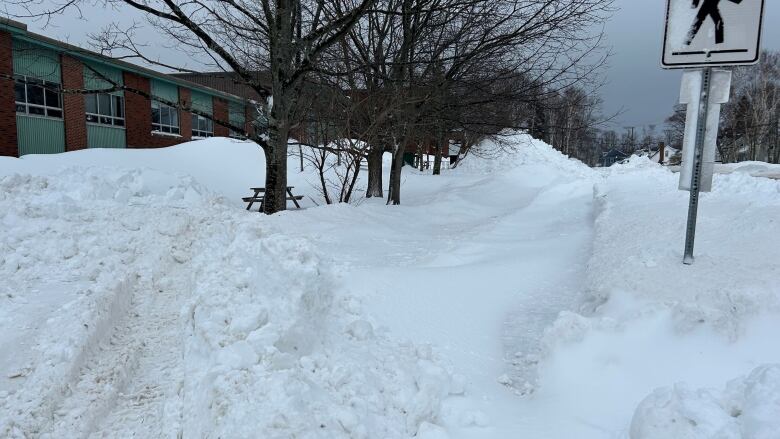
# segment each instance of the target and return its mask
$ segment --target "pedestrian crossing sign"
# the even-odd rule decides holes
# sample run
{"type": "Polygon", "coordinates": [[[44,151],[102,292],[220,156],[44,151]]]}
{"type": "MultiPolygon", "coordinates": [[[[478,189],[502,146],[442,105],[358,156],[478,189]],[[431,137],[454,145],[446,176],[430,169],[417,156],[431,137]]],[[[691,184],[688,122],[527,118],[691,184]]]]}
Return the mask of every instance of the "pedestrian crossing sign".
{"type": "Polygon", "coordinates": [[[760,54],[760,41],[765,0],[667,0],[667,9],[662,66],[669,69],[705,66],[718,66],[754,64],[758,62],[760,54]]]}

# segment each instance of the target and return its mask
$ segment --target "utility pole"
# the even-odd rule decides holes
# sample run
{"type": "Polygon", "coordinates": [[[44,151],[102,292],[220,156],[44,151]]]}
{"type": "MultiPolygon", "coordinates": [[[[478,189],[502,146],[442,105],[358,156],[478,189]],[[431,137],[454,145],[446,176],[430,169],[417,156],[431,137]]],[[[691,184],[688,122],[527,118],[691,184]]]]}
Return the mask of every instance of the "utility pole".
{"type": "Polygon", "coordinates": [[[631,153],[635,151],[635,128],[637,127],[631,126],[627,127],[626,127],[629,145],[628,144],[629,149],[628,153],[631,153]]]}

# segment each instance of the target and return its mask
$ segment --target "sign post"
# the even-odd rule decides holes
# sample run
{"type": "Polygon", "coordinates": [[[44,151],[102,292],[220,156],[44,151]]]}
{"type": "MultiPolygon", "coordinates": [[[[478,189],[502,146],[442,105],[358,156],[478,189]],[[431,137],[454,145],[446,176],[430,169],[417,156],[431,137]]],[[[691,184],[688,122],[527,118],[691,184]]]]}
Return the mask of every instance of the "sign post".
{"type": "Polygon", "coordinates": [[[683,76],[681,88],[680,103],[687,105],[687,111],[679,189],[690,191],[684,255],[683,262],[687,265],[693,264],[693,254],[700,193],[711,191],[717,140],[720,106],[728,102],[732,72],[712,67],[755,64],[759,62],[764,0],[668,0],[662,62],[662,67],[668,69],[688,69],[683,76]]]}
{"type": "Polygon", "coordinates": [[[704,142],[707,126],[707,116],[709,109],[709,97],[711,85],[712,67],[705,67],[701,76],[701,83],[699,93],[699,108],[696,127],[695,146],[693,157],[691,164],[690,193],[685,246],[683,263],[687,265],[692,264],[694,259],[693,254],[698,208],[698,204],[701,187],[702,171],[704,148],[704,142]]]}

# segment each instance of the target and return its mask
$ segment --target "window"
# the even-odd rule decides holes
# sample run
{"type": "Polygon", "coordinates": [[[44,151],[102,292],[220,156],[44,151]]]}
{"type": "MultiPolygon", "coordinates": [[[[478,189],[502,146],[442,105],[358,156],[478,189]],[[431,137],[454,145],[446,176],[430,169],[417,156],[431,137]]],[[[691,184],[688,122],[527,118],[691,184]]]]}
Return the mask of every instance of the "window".
{"type": "Polygon", "coordinates": [[[213,136],[213,121],[210,119],[196,114],[192,114],[192,137],[200,137],[204,138],[213,136]]]}
{"type": "Polygon", "coordinates": [[[62,98],[59,84],[22,76],[16,76],[14,85],[15,89],[16,113],[57,118],[63,118],[63,113],[62,98]]]}
{"type": "Polygon", "coordinates": [[[154,100],[152,102],[152,130],[156,132],[175,134],[180,134],[179,125],[178,110],[175,108],[154,100]]]}
{"type": "Polygon", "coordinates": [[[96,94],[85,95],[85,103],[86,121],[90,123],[121,127],[125,127],[124,108],[124,100],[122,96],[101,93],[96,94]]]}
{"type": "Polygon", "coordinates": [[[245,136],[244,130],[246,119],[246,109],[243,105],[231,102],[229,105],[229,121],[231,125],[242,128],[240,131],[235,131],[232,129],[229,130],[229,136],[235,138],[243,139],[245,136]]]}

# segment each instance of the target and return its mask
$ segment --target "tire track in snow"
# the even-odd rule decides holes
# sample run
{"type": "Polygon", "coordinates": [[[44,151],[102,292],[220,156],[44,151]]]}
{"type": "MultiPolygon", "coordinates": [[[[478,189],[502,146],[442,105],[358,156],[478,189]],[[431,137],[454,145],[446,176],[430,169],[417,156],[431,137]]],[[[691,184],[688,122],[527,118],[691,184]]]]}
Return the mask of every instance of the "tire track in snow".
{"type": "Polygon", "coordinates": [[[134,373],[117,395],[109,413],[95,425],[90,437],[108,438],[145,437],[180,437],[181,400],[179,394],[183,377],[181,342],[179,319],[182,295],[180,291],[172,289],[158,289],[152,293],[153,297],[139,307],[139,314],[133,314],[133,324],[127,327],[134,335],[134,340],[137,344],[134,373]],[[147,316],[142,318],[140,313],[147,316]]]}
{"type": "Polygon", "coordinates": [[[180,306],[176,291],[160,291],[150,294],[149,290],[135,290],[130,311],[100,346],[95,350],[82,368],[78,379],[70,388],[70,393],[54,413],[48,429],[41,437],[48,438],[70,437],[168,437],[177,435],[165,434],[162,416],[168,411],[167,398],[176,398],[181,378],[181,354],[179,349],[178,324],[177,320],[180,306]]]}
{"type": "Polygon", "coordinates": [[[180,311],[190,287],[186,270],[191,242],[188,226],[181,234],[174,232],[169,240],[166,231],[157,230],[163,235],[160,248],[171,249],[171,254],[161,254],[153,272],[138,282],[132,292],[129,309],[106,333],[102,342],[89,354],[78,376],[70,386],[62,403],[53,411],[50,421],[42,429],[41,438],[132,437],[156,438],[181,436],[181,398],[179,393],[183,377],[180,311]]]}

